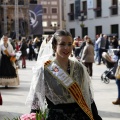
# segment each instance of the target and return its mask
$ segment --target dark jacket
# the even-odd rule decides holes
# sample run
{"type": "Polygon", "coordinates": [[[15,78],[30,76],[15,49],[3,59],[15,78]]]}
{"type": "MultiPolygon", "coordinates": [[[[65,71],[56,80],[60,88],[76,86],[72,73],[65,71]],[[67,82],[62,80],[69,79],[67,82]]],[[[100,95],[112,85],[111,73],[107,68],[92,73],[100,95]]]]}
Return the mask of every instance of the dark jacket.
{"type": "Polygon", "coordinates": [[[27,56],[27,50],[26,52],[27,46],[26,42],[23,42],[20,49],[22,53],[21,57],[22,56],[27,56]]]}

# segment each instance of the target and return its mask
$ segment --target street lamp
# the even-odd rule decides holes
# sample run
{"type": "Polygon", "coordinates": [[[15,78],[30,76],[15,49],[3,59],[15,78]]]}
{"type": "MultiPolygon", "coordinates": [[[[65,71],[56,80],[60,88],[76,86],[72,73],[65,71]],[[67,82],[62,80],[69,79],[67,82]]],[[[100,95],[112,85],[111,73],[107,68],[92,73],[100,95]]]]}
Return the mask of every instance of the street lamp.
{"type": "Polygon", "coordinates": [[[55,33],[58,28],[59,30],[60,25],[55,23],[50,25],[51,29],[55,30],[54,31],[55,33]]]}
{"type": "Polygon", "coordinates": [[[78,16],[79,21],[81,21],[80,28],[81,26],[82,33],[82,37],[84,37],[84,30],[85,24],[83,23],[87,18],[87,17],[84,13],[84,12],[79,15],[81,16],[78,16]]]}

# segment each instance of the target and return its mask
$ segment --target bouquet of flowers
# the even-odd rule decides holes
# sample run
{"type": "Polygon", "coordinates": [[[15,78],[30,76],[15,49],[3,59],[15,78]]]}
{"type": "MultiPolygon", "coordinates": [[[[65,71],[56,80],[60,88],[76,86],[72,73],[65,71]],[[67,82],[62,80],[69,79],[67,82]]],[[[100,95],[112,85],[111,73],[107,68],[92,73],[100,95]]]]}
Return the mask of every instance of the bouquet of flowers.
{"type": "Polygon", "coordinates": [[[35,113],[25,114],[20,117],[20,120],[46,120],[47,115],[45,111],[44,115],[42,112],[38,112],[40,113],[35,113]]]}

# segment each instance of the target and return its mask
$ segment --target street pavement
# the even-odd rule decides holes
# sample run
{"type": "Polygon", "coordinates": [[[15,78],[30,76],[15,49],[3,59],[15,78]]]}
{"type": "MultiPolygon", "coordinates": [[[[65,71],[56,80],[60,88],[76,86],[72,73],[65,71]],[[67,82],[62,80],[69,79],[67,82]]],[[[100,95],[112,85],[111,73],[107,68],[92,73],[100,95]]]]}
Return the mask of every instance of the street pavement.
{"type": "MultiPolygon", "coordinates": [[[[4,105],[0,106],[0,120],[3,120],[8,117],[11,120],[15,117],[17,117],[23,114],[29,113],[30,112],[30,108],[27,106],[25,106],[25,103],[26,99],[29,89],[32,77],[32,67],[35,65],[36,61],[27,61],[27,68],[25,69],[20,68],[18,71],[20,79],[20,85],[17,87],[10,87],[7,89],[1,86],[0,89],[2,96],[3,100],[3,104],[4,105]]],[[[98,110],[99,114],[103,119],[104,120],[120,120],[120,106],[118,105],[114,105],[113,106],[112,101],[116,100],[117,96],[117,87],[115,83],[115,80],[110,80],[110,83],[108,84],[103,83],[100,78],[101,74],[106,70],[106,66],[102,64],[100,65],[98,65],[94,64],[93,68],[93,72],[92,83],[94,94],[94,99],[96,103],[98,110]]]]}

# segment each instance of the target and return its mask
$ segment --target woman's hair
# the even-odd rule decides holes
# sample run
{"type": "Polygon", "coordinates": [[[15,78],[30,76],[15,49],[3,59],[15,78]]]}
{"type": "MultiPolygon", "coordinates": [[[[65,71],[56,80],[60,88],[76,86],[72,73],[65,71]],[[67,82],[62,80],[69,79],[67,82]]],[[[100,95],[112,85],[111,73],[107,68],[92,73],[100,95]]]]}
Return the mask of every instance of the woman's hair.
{"type": "Polygon", "coordinates": [[[8,37],[8,34],[6,33],[2,36],[5,37],[3,36],[8,37]]]}
{"type": "Polygon", "coordinates": [[[52,43],[52,47],[55,54],[55,48],[56,50],[57,41],[61,38],[59,37],[66,36],[70,36],[72,38],[71,32],[70,34],[68,31],[64,30],[59,30],[54,33],[52,43]]]}
{"type": "Polygon", "coordinates": [[[26,41],[23,37],[22,42],[23,43],[27,42],[26,41]]]}
{"type": "Polygon", "coordinates": [[[86,41],[90,44],[93,45],[93,44],[92,40],[88,37],[87,39],[90,41],[86,41]]]}

